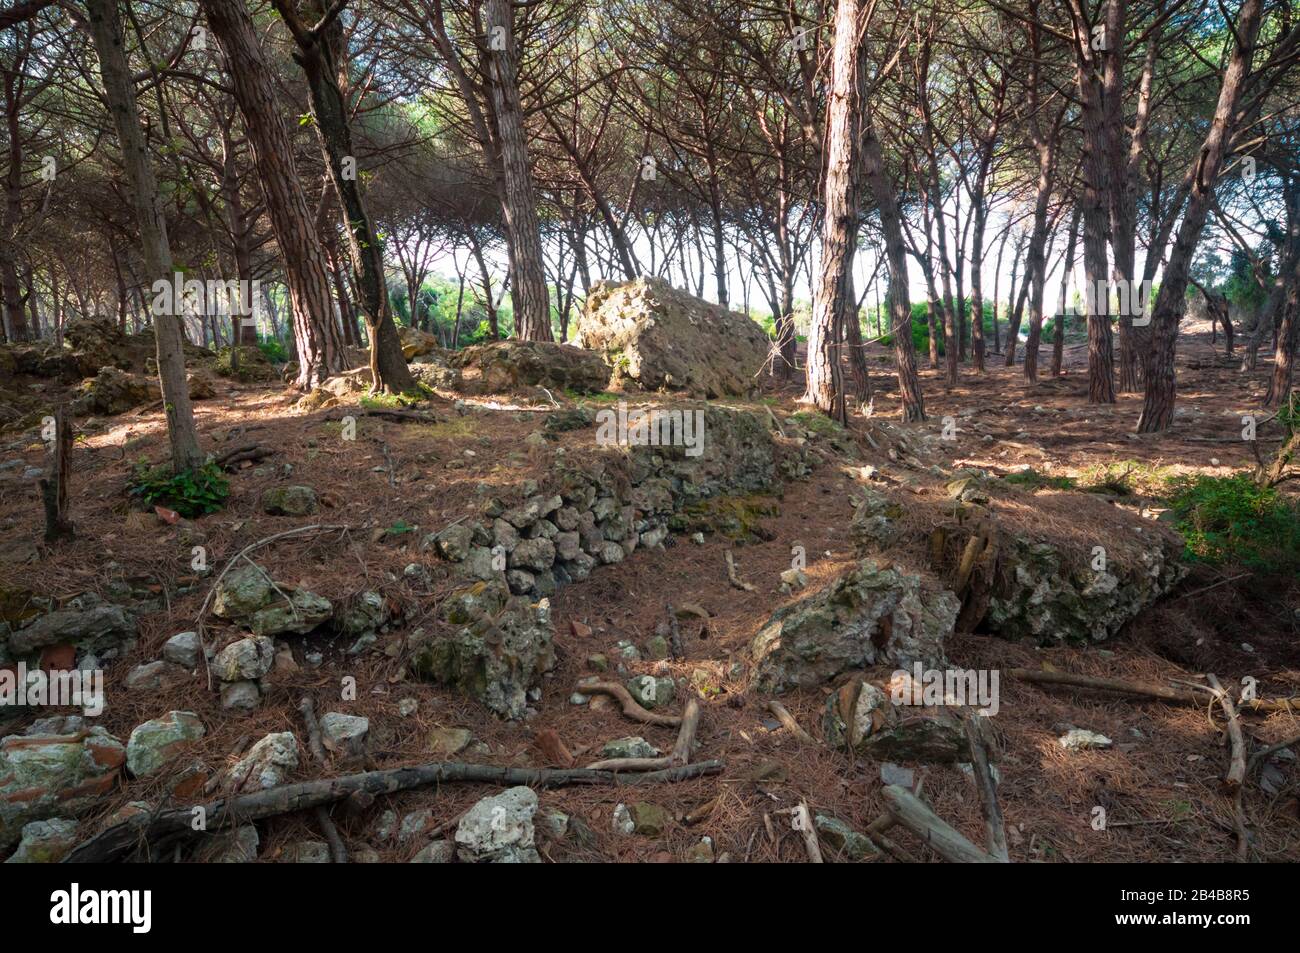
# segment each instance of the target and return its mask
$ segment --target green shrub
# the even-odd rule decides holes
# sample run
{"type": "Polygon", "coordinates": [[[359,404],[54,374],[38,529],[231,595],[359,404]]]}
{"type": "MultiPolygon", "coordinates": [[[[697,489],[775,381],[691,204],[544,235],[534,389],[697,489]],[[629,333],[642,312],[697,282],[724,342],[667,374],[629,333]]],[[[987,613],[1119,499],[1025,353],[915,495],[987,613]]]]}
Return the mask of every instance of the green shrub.
{"type": "Polygon", "coordinates": [[[1275,489],[1257,486],[1249,474],[1242,473],[1227,477],[1198,476],[1177,478],[1171,481],[1169,501],[1186,544],[1186,554],[1189,559],[1214,565],[1228,563],[1280,574],[1290,574],[1300,571],[1300,515],[1295,504],[1280,496],[1275,489]]]}
{"type": "Polygon", "coordinates": [[[258,348],[269,361],[274,364],[286,364],[289,358],[283,346],[277,339],[267,336],[259,337],[258,348]]]}
{"type": "Polygon", "coordinates": [[[135,475],[128,487],[130,495],[140,498],[148,505],[162,505],[174,510],[183,517],[190,518],[222,510],[229,493],[229,483],[217,463],[210,462],[194,470],[175,473],[165,465],[150,467],[143,463],[137,466],[135,475]]]}
{"type": "Polygon", "coordinates": [[[435,395],[431,387],[418,380],[412,389],[396,394],[381,393],[363,395],[359,400],[359,404],[364,408],[373,410],[382,409],[400,409],[413,406],[435,395]]]}
{"type": "Polygon", "coordinates": [[[1051,476],[1040,473],[1031,468],[1021,471],[1009,473],[1002,477],[1003,481],[1010,484],[1022,486],[1032,490],[1047,488],[1062,490],[1069,490],[1075,488],[1076,482],[1074,478],[1067,476],[1051,476]]]}

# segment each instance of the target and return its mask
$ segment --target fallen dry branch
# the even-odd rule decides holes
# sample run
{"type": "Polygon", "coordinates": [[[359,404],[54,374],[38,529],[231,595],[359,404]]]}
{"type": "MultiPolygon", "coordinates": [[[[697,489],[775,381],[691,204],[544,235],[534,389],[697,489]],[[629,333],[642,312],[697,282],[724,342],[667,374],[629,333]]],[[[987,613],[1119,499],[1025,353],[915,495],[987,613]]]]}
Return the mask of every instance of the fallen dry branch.
{"type": "Polygon", "coordinates": [[[636,702],[626,688],[616,683],[596,680],[580,681],[575,690],[582,694],[593,694],[597,693],[609,695],[619,701],[624,715],[634,720],[649,724],[676,727],[681,724],[681,717],[662,714],[649,711],[636,702]]]}
{"type": "Polygon", "coordinates": [[[974,719],[981,716],[969,714],[964,724],[965,732],[971,751],[974,776],[981,803],[981,809],[984,819],[988,852],[1001,861],[1010,862],[1004,820],[996,792],[996,784],[989,762],[989,756],[986,744],[974,719]]]}
{"type": "Polygon", "coordinates": [[[671,603],[666,608],[670,637],[669,641],[672,660],[680,660],[684,658],[685,654],[676,613],[671,603]]]}
{"type": "Polygon", "coordinates": [[[803,729],[787,709],[779,702],[775,700],[769,700],[768,705],[769,710],[785,729],[795,736],[801,742],[809,744],[817,744],[816,740],[803,729]]]}
{"type": "Polygon", "coordinates": [[[275,453],[273,449],[257,444],[250,444],[230,449],[214,459],[215,464],[223,470],[231,470],[242,462],[257,462],[275,453]]]}
{"type": "MultiPolygon", "coordinates": [[[[303,697],[298,706],[307,728],[309,749],[316,763],[322,767],[327,766],[327,759],[322,741],[320,725],[315,713],[313,700],[309,697],[303,697]]],[[[314,816],[329,846],[332,862],[345,865],[349,861],[346,848],[331,818],[328,810],[323,806],[319,806],[314,809],[314,816]]]]}
{"type": "MultiPolygon", "coordinates": [[[[1062,672],[1012,668],[1006,673],[1015,678],[1034,683],[1087,689],[1148,698],[1175,704],[1186,704],[1201,707],[1213,696],[1213,691],[1207,688],[1190,691],[1127,681],[1062,672]]],[[[1273,698],[1238,702],[1239,710],[1266,713],[1281,711],[1300,711],[1300,698],[1273,698]]]]}
{"type": "Polygon", "coordinates": [[[800,834],[810,863],[820,864],[824,862],[817,833],[808,808],[806,802],[802,801],[796,807],[776,812],[791,815],[791,828],[800,834]]]}
{"type": "Polygon", "coordinates": [[[1246,771],[1245,744],[1238,711],[1231,697],[1223,688],[1215,675],[1207,674],[1207,681],[1219,702],[1228,720],[1228,735],[1231,747],[1230,766],[1224,780],[1224,793],[1233,794],[1244,782],[1246,771]]]}
{"type": "Polygon", "coordinates": [[[678,736],[671,753],[667,756],[650,758],[618,758],[595,762],[587,766],[587,770],[630,771],[643,771],[660,770],[688,764],[701,714],[701,709],[697,698],[691,698],[686,702],[678,736]]]}
{"type": "MultiPolygon", "coordinates": [[[[722,772],[723,762],[714,760],[642,774],[628,774],[582,769],[513,768],[455,762],[441,762],[366,772],[340,777],[285,785],[203,805],[209,833],[272,817],[335,803],[362,791],[374,797],[449,782],[467,782],[510,786],[555,787],[580,784],[613,785],[673,783],[722,772]]],[[[110,826],[66,855],[64,863],[100,863],[121,861],[143,849],[150,855],[160,856],[178,844],[202,834],[192,829],[196,806],[163,811],[156,815],[140,814],[110,826]]]]}
{"type": "Polygon", "coordinates": [[[1228,736],[1230,744],[1230,754],[1229,767],[1222,784],[1223,792],[1233,799],[1234,828],[1237,841],[1236,858],[1239,863],[1247,862],[1249,858],[1249,840],[1244,805],[1244,782],[1247,771],[1245,752],[1246,748],[1238,710],[1231,697],[1223,688],[1216,675],[1207,672],[1206,678],[1208,685],[1215,695],[1228,720],[1228,736]]]}
{"type": "Polygon", "coordinates": [[[432,412],[409,411],[378,408],[364,408],[359,406],[346,408],[326,415],[322,419],[326,421],[338,421],[346,417],[375,417],[402,423],[437,423],[438,419],[432,412]]]}
{"type": "Polygon", "coordinates": [[[910,830],[945,859],[951,862],[966,863],[999,863],[1003,861],[979,848],[940,818],[924,803],[910,792],[897,785],[887,785],[882,790],[890,812],[896,823],[910,830]]]}
{"type": "Polygon", "coordinates": [[[726,550],[725,557],[729,581],[733,587],[744,591],[751,592],[755,591],[755,587],[751,584],[744,581],[739,578],[735,569],[734,558],[731,550],[726,550]]]}

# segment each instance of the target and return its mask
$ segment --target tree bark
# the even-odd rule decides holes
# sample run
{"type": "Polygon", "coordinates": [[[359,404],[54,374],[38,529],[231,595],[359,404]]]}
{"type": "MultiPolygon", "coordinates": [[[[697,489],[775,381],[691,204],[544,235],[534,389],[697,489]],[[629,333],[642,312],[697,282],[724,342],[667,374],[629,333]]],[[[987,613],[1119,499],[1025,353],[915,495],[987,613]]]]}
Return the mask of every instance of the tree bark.
{"type": "Polygon", "coordinates": [[[1151,315],[1153,342],[1147,369],[1143,408],[1138,424],[1139,433],[1152,433],[1168,429],[1174,421],[1176,380],[1174,363],[1178,326],[1184,311],[1190,265],[1213,199],[1215,182],[1233,133],[1238,101],[1248,73],[1260,27],[1262,0],[1243,0],[1234,30],[1234,49],[1225,72],[1211,125],[1194,166],[1191,190],[1151,315]]]}
{"type": "Polygon", "coordinates": [[[913,338],[906,251],[896,193],[884,165],[883,149],[869,120],[864,126],[862,148],[862,166],[863,176],[875,199],[879,213],[889,266],[888,299],[903,420],[908,423],[926,419],[913,338]]]}
{"type": "Polygon", "coordinates": [[[1091,45],[1093,38],[1083,8],[1083,0],[1071,0],[1071,12],[1075,37],[1074,47],[1083,131],[1082,141],[1084,249],[1085,283],[1090,293],[1084,296],[1093,303],[1088,315],[1089,401],[1093,403],[1115,403],[1112,328],[1109,313],[1107,235],[1110,223],[1109,192],[1110,185],[1107,165],[1106,130],[1099,76],[1102,68],[1091,45]]]}
{"type": "MultiPolygon", "coordinates": [[[[155,280],[173,283],[172,262],[165,220],[160,209],[158,187],[145,138],[140,126],[138,106],[116,0],[87,0],[88,18],[100,65],[100,72],[123,159],[124,169],[140,233],[146,267],[155,280]]],[[[154,326],[157,362],[174,471],[179,473],[196,469],[203,464],[186,378],[183,348],[184,338],[178,306],[173,314],[155,314],[154,326]]],[[[173,288],[173,302],[179,297],[180,288],[173,288]]]]}
{"type": "Polygon", "coordinates": [[[1064,261],[1057,318],[1054,333],[1051,377],[1058,377],[1062,374],[1064,334],[1068,304],[1068,295],[1070,279],[1074,264],[1078,235],[1078,230],[1081,214],[1077,205],[1071,218],[1067,249],[1064,261]]]}
{"type": "Polygon", "coordinates": [[[544,274],[542,250],[522,114],[517,76],[513,9],[510,0],[486,0],[484,7],[488,26],[488,57],[492,78],[491,89],[499,136],[505,196],[503,211],[511,239],[512,267],[510,292],[514,310],[516,336],[523,340],[552,341],[549,296],[544,274]]]}
{"type": "Polygon", "coordinates": [[[826,157],[823,177],[820,267],[807,348],[807,388],[804,399],[843,423],[847,420],[839,348],[843,313],[852,296],[848,285],[854,250],[850,238],[856,213],[853,169],[858,108],[859,9],[857,0],[837,0],[826,125],[826,157]]]}
{"type": "Polygon", "coordinates": [[[211,30],[224,53],[235,98],[244,117],[269,216],[283,262],[289,294],[299,369],[296,386],[308,391],[344,368],[343,344],[333,318],[325,255],[304,195],[283,117],[285,109],[278,101],[270,71],[244,0],[199,0],[211,30]]]}
{"type": "Polygon", "coordinates": [[[326,8],[320,0],[308,0],[304,7],[316,24],[310,28],[302,22],[288,0],[275,0],[274,4],[294,38],[297,49],[295,56],[307,79],[311,111],[320,148],[342,208],[350,262],[362,312],[369,333],[372,391],[378,393],[400,393],[412,390],[416,384],[407,366],[392,315],[383,266],[383,244],[374,228],[360,189],[344,88],[346,81],[346,57],[342,27],[337,15],[325,23],[326,8]]]}

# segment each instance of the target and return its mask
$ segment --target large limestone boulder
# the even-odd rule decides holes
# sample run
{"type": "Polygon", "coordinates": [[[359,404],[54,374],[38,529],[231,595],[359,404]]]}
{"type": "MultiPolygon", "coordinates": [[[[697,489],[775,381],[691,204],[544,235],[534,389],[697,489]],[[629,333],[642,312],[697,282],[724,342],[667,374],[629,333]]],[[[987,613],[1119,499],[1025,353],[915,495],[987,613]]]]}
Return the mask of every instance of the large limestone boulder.
{"type": "Polygon", "coordinates": [[[437,629],[414,640],[412,670],[422,678],[454,687],[478,700],[501,717],[520,718],[526,713],[529,691],[539,687],[542,675],[554,667],[553,629],[547,599],[534,603],[523,597],[511,595],[505,583],[498,580],[476,583],[453,593],[443,604],[437,629]]]}
{"type": "Polygon", "coordinates": [[[1116,634],[1123,625],[1170,590],[1186,575],[1187,569],[1178,562],[1179,548],[1176,540],[1162,533],[1142,528],[1138,544],[1130,540],[1121,557],[1114,546],[1102,571],[1058,542],[1017,537],[1001,542],[998,576],[990,597],[983,625],[1000,636],[1044,642],[1078,642],[1104,640],[1116,634]]]}
{"type": "Polygon", "coordinates": [[[10,736],[0,740],[0,850],[19,842],[24,825],[34,821],[77,814],[92,807],[98,797],[112,791],[126,757],[126,748],[100,726],[70,734],[10,736]]]}
{"type": "Polygon", "coordinates": [[[136,618],[130,610],[120,605],[104,601],[95,593],[85,593],[69,601],[64,607],[44,615],[25,618],[26,624],[9,632],[7,639],[7,651],[14,656],[23,656],[49,646],[59,644],[73,644],[91,651],[102,652],[132,644],[137,634],[136,618]]]}
{"type": "Polygon", "coordinates": [[[81,395],[73,402],[72,409],[75,414],[88,414],[115,415],[123,413],[143,404],[161,399],[161,388],[156,380],[142,375],[129,373],[112,366],[105,366],[100,368],[95,377],[84,384],[81,395]]]}
{"type": "Polygon", "coordinates": [[[436,390],[459,390],[462,385],[461,371],[451,363],[450,352],[440,350],[412,358],[408,368],[413,378],[418,382],[436,390]]]}
{"type": "Polygon", "coordinates": [[[683,390],[708,398],[748,394],[755,388],[771,346],[766,334],[748,317],[690,295],[657,278],[641,278],[621,284],[599,283],[591,289],[578,325],[576,340],[581,346],[601,353],[614,370],[614,382],[635,384],[646,390],[683,390]]]}
{"type": "Polygon", "coordinates": [[[760,690],[780,693],[797,687],[826,684],[844,671],[887,663],[906,668],[917,662],[930,669],[945,665],[944,644],[953,631],[960,606],[958,598],[948,590],[925,587],[920,577],[880,566],[871,559],[862,561],[825,589],[777,611],[750,644],[756,663],[756,681],[760,690]]]}
{"type": "Polygon", "coordinates": [[[506,340],[466,348],[459,358],[460,367],[467,371],[477,370],[480,387],[489,392],[514,390],[523,387],[544,387],[554,390],[570,390],[580,392],[598,392],[606,387],[610,378],[610,368],[600,354],[569,345],[550,342],[506,340]]]}
{"type": "Polygon", "coordinates": [[[433,334],[405,325],[399,325],[397,331],[404,355],[408,362],[427,355],[438,354],[444,350],[437,336],[433,334]]]}

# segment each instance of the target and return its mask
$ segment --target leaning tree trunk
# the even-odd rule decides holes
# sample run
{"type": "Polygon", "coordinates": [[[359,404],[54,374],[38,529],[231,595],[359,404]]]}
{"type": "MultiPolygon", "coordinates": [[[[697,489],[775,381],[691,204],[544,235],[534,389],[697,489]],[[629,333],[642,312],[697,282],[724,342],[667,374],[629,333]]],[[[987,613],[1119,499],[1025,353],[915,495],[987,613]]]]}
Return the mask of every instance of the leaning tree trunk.
{"type": "MultiPolygon", "coordinates": [[[[100,71],[110,111],[123,156],[123,163],[143,246],[143,256],[149,273],[158,281],[173,282],[172,262],[165,220],[160,210],[157,182],[141,127],[134,85],[126,55],[124,38],[116,0],[88,0],[89,23],[100,62],[100,71]]],[[[156,354],[174,471],[180,473],[203,465],[186,378],[183,347],[184,339],[180,313],[154,315],[156,354]]],[[[170,296],[175,303],[179,295],[175,293],[170,296]]]]}
{"type": "Polygon", "coordinates": [[[926,420],[913,337],[906,250],[895,190],[884,167],[883,150],[871,124],[866,123],[862,143],[862,173],[877,203],[889,266],[888,300],[891,319],[890,328],[894,343],[903,421],[909,422],[926,420]]]}
{"type": "MultiPolygon", "coordinates": [[[[317,139],[337,195],[341,201],[353,280],[369,336],[372,391],[392,394],[413,390],[415,383],[407,364],[392,316],[383,267],[383,245],[371,221],[361,193],[342,84],[345,80],[342,26],[336,17],[319,31],[306,29],[286,0],[275,0],[275,6],[290,28],[297,47],[296,58],[306,77],[317,139]]],[[[305,6],[317,20],[326,14],[319,0],[310,0],[305,6]]],[[[411,299],[412,315],[415,319],[415,300],[411,299]]]]}
{"type": "Polygon", "coordinates": [[[284,120],[284,106],[278,99],[258,37],[243,0],[199,0],[210,27],[224,53],[235,98],[243,114],[268,213],[284,265],[290,300],[299,371],[295,385],[307,391],[345,368],[343,344],[333,318],[325,255],[303,192],[284,120]]]}
{"type": "Polygon", "coordinates": [[[1176,380],[1174,363],[1178,328],[1184,309],[1191,262],[1214,197],[1214,185],[1232,136],[1237,105],[1248,73],[1260,26],[1262,0],[1244,0],[1236,23],[1234,49],[1224,76],[1211,126],[1197,157],[1188,203],[1164,272],[1151,317],[1153,333],[1152,350],[1149,358],[1142,413],[1138,423],[1138,432],[1149,433],[1167,430],[1174,421],[1176,380]]]}
{"type": "Polygon", "coordinates": [[[856,205],[853,187],[854,132],[858,127],[854,112],[859,108],[857,70],[858,55],[858,0],[837,0],[826,127],[826,157],[823,178],[823,216],[821,224],[821,260],[807,350],[807,387],[805,399],[836,419],[847,420],[839,348],[842,315],[852,303],[848,280],[853,257],[852,236],[856,205]]]}
{"type": "Polygon", "coordinates": [[[1300,257],[1298,259],[1282,305],[1284,310],[1282,320],[1279,326],[1275,348],[1275,361],[1269,388],[1264,401],[1265,406],[1280,406],[1286,402],[1292,386],[1297,341],[1300,336],[1300,257]]]}
{"type": "Polygon", "coordinates": [[[512,260],[511,296],[514,307],[516,337],[525,340],[552,341],[549,296],[544,274],[542,250],[518,85],[515,52],[513,9],[509,0],[486,0],[485,8],[488,30],[488,56],[492,75],[491,88],[498,129],[504,185],[503,212],[511,244],[512,260]]]}
{"type": "Polygon", "coordinates": [[[1077,244],[1080,211],[1077,205],[1071,219],[1066,255],[1064,261],[1061,281],[1058,312],[1054,332],[1051,377],[1059,377],[1062,373],[1065,324],[1070,277],[1073,269],[1077,244]]]}

